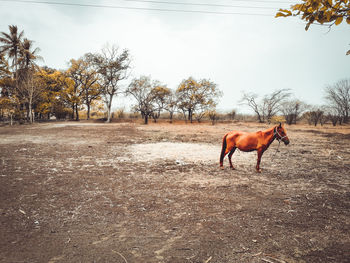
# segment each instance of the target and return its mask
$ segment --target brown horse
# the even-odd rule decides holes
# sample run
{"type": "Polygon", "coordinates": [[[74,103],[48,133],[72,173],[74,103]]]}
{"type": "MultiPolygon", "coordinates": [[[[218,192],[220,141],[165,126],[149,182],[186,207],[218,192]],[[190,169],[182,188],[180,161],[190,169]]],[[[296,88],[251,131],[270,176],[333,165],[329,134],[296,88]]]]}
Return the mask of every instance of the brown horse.
{"type": "Polygon", "coordinates": [[[271,143],[276,139],[279,141],[283,141],[285,145],[289,145],[289,140],[287,136],[285,128],[280,124],[269,129],[265,131],[260,131],[253,133],[249,133],[238,131],[232,131],[228,133],[223,137],[223,141],[221,154],[220,159],[220,166],[223,170],[223,159],[228,152],[228,157],[231,169],[234,169],[231,159],[233,154],[237,148],[242,151],[247,152],[254,151],[256,150],[258,155],[256,168],[257,172],[261,172],[260,165],[261,158],[263,153],[267,150],[271,143]]]}

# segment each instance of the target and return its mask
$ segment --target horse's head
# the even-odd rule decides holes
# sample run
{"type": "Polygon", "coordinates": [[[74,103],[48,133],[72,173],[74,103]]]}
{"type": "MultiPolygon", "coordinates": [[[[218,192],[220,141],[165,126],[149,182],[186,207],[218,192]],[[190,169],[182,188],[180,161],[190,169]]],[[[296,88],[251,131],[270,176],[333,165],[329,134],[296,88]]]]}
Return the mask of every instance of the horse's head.
{"type": "Polygon", "coordinates": [[[278,126],[276,126],[274,130],[275,136],[278,141],[282,140],[286,146],[287,144],[288,146],[289,142],[290,142],[286,132],[286,129],[282,126],[281,122],[278,126]]]}

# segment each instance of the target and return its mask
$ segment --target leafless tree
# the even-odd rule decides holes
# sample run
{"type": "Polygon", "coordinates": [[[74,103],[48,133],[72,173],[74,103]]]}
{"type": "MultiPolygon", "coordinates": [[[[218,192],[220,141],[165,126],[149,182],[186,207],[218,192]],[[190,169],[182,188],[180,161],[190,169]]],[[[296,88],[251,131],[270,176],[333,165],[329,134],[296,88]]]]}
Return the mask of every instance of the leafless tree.
{"type": "Polygon", "coordinates": [[[265,95],[264,99],[263,100],[263,111],[264,119],[268,121],[270,123],[271,118],[276,115],[280,110],[281,112],[281,106],[285,101],[291,94],[288,89],[281,89],[275,91],[270,94],[265,95]]]}
{"type": "Polygon", "coordinates": [[[264,122],[263,115],[263,110],[260,105],[258,101],[257,102],[258,95],[254,93],[246,93],[244,92],[241,99],[241,103],[243,103],[247,105],[254,111],[257,116],[259,122],[262,123],[264,122]]]}
{"type": "Polygon", "coordinates": [[[118,47],[114,45],[112,46],[107,45],[105,48],[103,48],[101,53],[93,54],[89,54],[90,58],[94,62],[101,79],[101,93],[105,102],[107,110],[107,122],[111,122],[111,109],[113,98],[123,92],[121,88],[121,81],[128,78],[131,60],[130,55],[128,50],[126,49],[120,52],[118,47]]]}
{"type": "Polygon", "coordinates": [[[340,125],[342,122],[342,118],[340,113],[338,109],[338,108],[331,106],[326,106],[325,109],[326,114],[327,118],[327,119],[331,121],[333,126],[336,126],[338,122],[340,125]]]}
{"type": "Polygon", "coordinates": [[[301,114],[307,109],[308,105],[305,103],[297,99],[292,99],[294,100],[289,100],[282,103],[281,106],[281,111],[286,120],[287,124],[291,125],[292,124],[296,124],[297,120],[299,119],[301,114]]]}
{"type": "Polygon", "coordinates": [[[229,121],[230,119],[231,121],[235,119],[236,115],[236,110],[231,110],[231,111],[227,113],[227,116],[229,117],[229,121]]]}
{"type": "Polygon", "coordinates": [[[241,102],[247,105],[255,112],[260,123],[267,121],[269,122],[271,118],[278,113],[281,109],[281,104],[291,95],[288,89],[279,89],[269,94],[265,95],[261,101],[258,100],[258,95],[254,93],[243,93],[242,97],[241,102]]]}
{"type": "Polygon", "coordinates": [[[313,110],[306,112],[303,115],[304,118],[308,121],[309,125],[311,125],[318,126],[316,125],[320,122],[321,125],[323,125],[324,111],[318,108],[314,108],[313,110]]]}
{"type": "Polygon", "coordinates": [[[339,81],[332,86],[327,86],[325,90],[326,94],[326,96],[325,97],[329,104],[331,106],[337,111],[338,111],[341,117],[341,121],[345,123],[349,123],[350,111],[350,79],[345,79],[339,81]]]}

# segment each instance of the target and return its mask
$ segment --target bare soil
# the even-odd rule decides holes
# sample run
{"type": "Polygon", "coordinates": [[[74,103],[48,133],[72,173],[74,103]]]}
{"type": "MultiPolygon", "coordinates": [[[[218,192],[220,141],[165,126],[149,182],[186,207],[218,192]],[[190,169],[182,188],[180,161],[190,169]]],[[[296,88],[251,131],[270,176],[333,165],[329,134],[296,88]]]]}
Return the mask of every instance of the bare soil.
{"type": "Polygon", "coordinates": [[[27,125],[0,128],[0,262],[180,262],[213,263],[236,262],[350,262],[350,127],[336,127],[286,126],[291,145],[285,146],[274,142],[262,158],[262,174],[255,173],[256,153],[244,153],[237,151],[232,157],[237,170],[230,170],[225,158],[225,170],[220,170],[218,162],[223,134],[230,130],[254,131],[268,129],[266,125],[238,123],[212,125],[206,124],[170,124],[166,123],[145,125],[130,123],[87,123],[64,122],[27,125]]]}

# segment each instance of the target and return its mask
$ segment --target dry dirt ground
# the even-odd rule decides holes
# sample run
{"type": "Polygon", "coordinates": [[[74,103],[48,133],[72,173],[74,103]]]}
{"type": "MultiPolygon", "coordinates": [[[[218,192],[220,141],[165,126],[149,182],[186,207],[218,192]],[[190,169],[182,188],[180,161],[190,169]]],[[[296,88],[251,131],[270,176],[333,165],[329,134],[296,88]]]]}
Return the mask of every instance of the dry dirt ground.
{"type": "Polygon", "coordinates": [[[244,153],[237,151],[232,157],[237,170],[230,170],[225,157],[225,170],[220,170],[218,163],[222,137],[227,131],[236,129],[248,131],[264,130],[269,127],[264,125],[237,123],[212,125],[206,124],[156,124],[144,125],[132,123],[94,123],[59,122],[0,128],[0,262],[119,262],[123,263],[142,262],[194,262],[198,263],[259,262],[275,263],[288,262],[350,262],[350,127],[337,128],[327,127],[296,126],[286,127],[291,143],[288,147],[281,144],[277,153],[278,141],[274,142],[262,158],[262,174],[255,173],[256,153],[244,153]]]}

